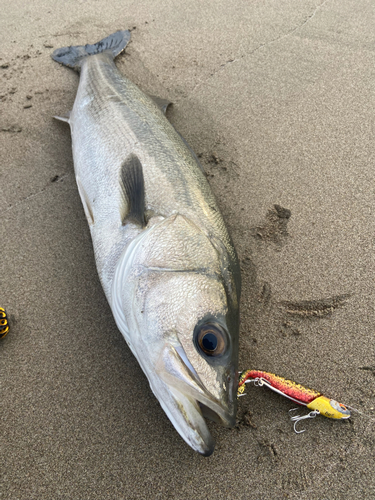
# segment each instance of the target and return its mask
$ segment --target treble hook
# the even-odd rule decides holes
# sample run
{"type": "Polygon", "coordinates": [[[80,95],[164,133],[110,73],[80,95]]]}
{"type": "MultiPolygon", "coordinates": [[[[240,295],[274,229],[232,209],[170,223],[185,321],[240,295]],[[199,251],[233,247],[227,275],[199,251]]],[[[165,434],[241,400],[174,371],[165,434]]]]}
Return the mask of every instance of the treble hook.
{"type": "MultiPolygon", "coordinates": [[[[312,419],[321,413],[317,410],[314,410],[309,413],[309,414],[301,416],[299,415],[291,417],[291,421],[295,422],[294,423],[294,430],[297,434],[305,432],[305,429],[300,431],[299,432],[296,428],[297,423],[302,420],[307,419],[312,419]]],[[[298,409],[299,408],[295,408],[290,410],[289,409],[289,413],[298,409]]]]}

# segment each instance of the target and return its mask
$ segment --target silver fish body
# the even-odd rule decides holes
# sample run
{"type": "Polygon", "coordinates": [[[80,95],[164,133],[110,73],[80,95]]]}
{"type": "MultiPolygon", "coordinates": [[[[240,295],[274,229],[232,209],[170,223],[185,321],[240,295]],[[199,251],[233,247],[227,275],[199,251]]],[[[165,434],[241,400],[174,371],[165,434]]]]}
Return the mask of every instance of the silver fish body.
{"type": "Polygon", "coordinates": [[[79,191],[89,225],[100,279],[117,324],[147,377],[155,395],[177,431],[193,449],[204,455],[212,454],[214,442],[207,428],[204,415],[232,427],[235,422],[236,409],[240,276],[237,256],[212,192],[196,156],[170,123],[158,105],[135,85],[119,73],[113,59],[125,46],[130,37],[129,31],[114,34],[95,45],[60,49],[52,54],[55,60],[80,69],[80,81],[74,105],[68,120],[71,128],[75,174],[79,191]]]}

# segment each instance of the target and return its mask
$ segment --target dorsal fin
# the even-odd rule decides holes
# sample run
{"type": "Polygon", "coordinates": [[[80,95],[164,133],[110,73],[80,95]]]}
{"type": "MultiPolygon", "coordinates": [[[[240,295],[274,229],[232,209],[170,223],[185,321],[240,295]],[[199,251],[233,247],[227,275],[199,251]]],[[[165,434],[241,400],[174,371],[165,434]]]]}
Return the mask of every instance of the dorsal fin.
{"type": "Polygon", "coordinates": [[[170,105],[172,105],[172,102],[166,99],[160,98],[156,96],[152,95],[149,95],[149,96],[164,114],[166,114],[167,110],[170,105]]]}
{"type": "Polygon", "coordinates": [[[68,111],[68,112],[62,115],[57,115],[53,116],[54,119],[65,122],[69,124],[70,124],[70,117],[71,111],[68,111]]]}
{"type": "Polygon", "coordinates": [[[141,163],[139,159],[135,154],[131,154],[124,162],[122,166],[121,165],[120,178],[121,186],[129,208],[127,213],[123,217],[122,223],[125,224],[128,220],[136,223],[143,227],[146,225],[145,218],[145,193],[143,171],[141,163]]]}
{"type": "Polygon", "coordinates": [[[206,173],[196,154],[184,137],[175,129],[178,134],[186,146],[189,150],[192,155],[202,171],[205,176],[206,174],[206,173]]]}

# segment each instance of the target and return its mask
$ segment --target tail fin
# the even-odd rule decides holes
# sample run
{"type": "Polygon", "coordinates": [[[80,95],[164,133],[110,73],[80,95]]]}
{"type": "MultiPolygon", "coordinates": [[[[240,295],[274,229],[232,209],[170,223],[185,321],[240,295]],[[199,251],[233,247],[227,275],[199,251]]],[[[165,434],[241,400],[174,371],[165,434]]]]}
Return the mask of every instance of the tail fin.
{"type": "Polygon", "coordinates": [[[111,54],[114,58],[123,51],[130,40],[131,34],[129,30],[121,30],[123,31],[118,31],[93,45],[88,44],[84,46],[71,46],[58,49],[53,52],[52,57],[55,61],[72,68],[78,71],[80,68],[83,61],[86,57],[100,53],[107,52],[111,54]]]}

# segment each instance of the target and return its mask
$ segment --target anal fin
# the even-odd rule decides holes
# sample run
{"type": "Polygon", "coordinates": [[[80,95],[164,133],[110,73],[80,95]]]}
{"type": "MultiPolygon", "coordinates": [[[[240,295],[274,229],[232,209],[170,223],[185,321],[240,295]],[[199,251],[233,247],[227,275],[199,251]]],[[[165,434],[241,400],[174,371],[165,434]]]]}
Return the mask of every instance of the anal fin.
{"type": "Polygon", "coordinates": [[[90,202],[89,198],[85,190],[79,177],[77,175],[76,180],[78,189],[82,203],[86,217],[90,227],[94,224],[94,217],[92,208],[90,202]]]}
{"type": "Polygon", "coordinates": [[[66,114],[62,115],[57,115],[53,116],[54,119],[68,123],[70,123],[70,116],[71,112],[69,110],[66,114]]]}
{"type": "Polygon", "coordinates": [[[124,162],[121,167],[120,177],[120,181],[123,192],[128,205],[128,212],[122,216],[122,223],[125,224],[129,221],[135,222],[143,228],[146,224],[145,217],[145,191],[142,165],[137,155],[131,154],[124,162]]]}

